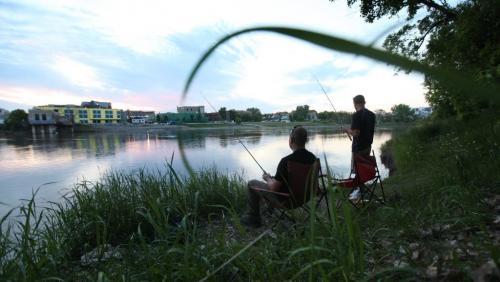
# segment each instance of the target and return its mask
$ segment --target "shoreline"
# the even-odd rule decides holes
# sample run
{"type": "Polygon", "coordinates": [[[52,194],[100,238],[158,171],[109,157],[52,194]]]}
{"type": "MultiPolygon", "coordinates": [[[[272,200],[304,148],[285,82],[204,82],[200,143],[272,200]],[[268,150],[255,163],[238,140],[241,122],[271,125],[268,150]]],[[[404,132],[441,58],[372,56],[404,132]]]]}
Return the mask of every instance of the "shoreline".
{"type": "MultiPolygon", "coordinates": [[[[179,125],[155,124],[133,125],[129,124],[117,125],[104,125],[80,126],[75,128],[74,132],[139,132],[143,131],[150,132],[156,132],[166,130],[219,130],[223,129],[240,130],[263,129],[263,130],[284,129],[289,129],[294,127],[292,126],[300,125],[310,129],[325,129],[340,130],[349,126],[349,124],[334,124],[319,122],[292,122],[288,123],[270,122],[251,122],[247,123],[238,124],[224,123],[195,123],[179,125]]],[[[383,131],[404,128],[414,125],[416,123],[403,123],[399,124],[395,123],[388,123],[376,126],[376,130],[383,131]]]]}
{"type": "MultiPolygon", "coordinates": [[[[105,124],[99,125],[77,125],[74,127],[58,127],[58,133],[120,133],[134,133],[138,132],[153,133],[164,131],[183,131],[206,130],[239,130],[243,131],[248,130],[261,130],[290,129],[297,125],[301,125],[308,129],[329,129],[341,132],[341,128],[347,128],[350,124],[334,124],[326,122],[291,122],[287,123],[277,122],[250,122],[241,124],[225,123],[193,123],[178,125],[156,124],[117,124],[109,125],[105,124]]],[[[417,123],[385,123],[376,125],[375,131],[383,131],[405,129],[412,127],[417,123]]],[[[0,130],[0,136],[16,136],[28,134],[32,134],[32,129],[26,129],[15,131],[0,130]]]]}

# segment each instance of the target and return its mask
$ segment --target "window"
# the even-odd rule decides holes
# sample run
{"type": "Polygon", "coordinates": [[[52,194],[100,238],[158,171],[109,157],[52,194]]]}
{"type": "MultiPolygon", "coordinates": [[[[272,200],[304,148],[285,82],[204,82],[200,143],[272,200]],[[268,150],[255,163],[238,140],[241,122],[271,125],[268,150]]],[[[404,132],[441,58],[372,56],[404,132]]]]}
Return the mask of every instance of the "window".
{"type": "Polygon", "coordinates": [[[64,112],[64,116],[69,118],[72,117],[73,113],[74,112],[70,109],[65,109],[64,112]]]}
{"type": "Polygon", "coordinates": [[[43,113],[42,116],[42,120],[45,120],[43,121],[47,120],[47,117],[45,113],[43,113]]]}
{"type": "Polygon", "coordinates": [[[36,121],[40,120],[40,115],[39,114],[35,114],[35,120],[38,120],[36,121]]]}
{"type": "Polygon", "coordinates": [[[100,123],[100,120],[92,120],[93,125],[94,124],[96,124],[100,123]]]}
{"type": "Polygon", "coordinates": [[[117,119],[121,119],[121,112],[118,112],[116,113],[117,119]]]}
{"type": "Polygon", "coordinates": [[[99,110],[93,110],[93,117],[96,118],[101,118],[101,111],[99,110]]]}
{"type": "Polygon", "coordinates": [[[79,110],[79,118],[82,119],[87,119],[88,117],[88,115],[87,110],[79,110]]]}
{"type": "Polygon", "coordinates": [[[88,124],[88,120],[80,120],[80,123],[83,124],[88,124]]]}
{"type": "Polygon", "coordinates": [[[113,112],[108,110],[106,110],[105,113],[105,118],[108,119],[112,119],[113,117],[113,112]]]}
{"type": "Polygon", "coordinates": [[[59,110],[58,109],[54,109],[54,112],[59,112],[59,110]]]}
{"type": "Polygon", "coordinates": [[[112,123],[112,120],[105,120],[106,125],[107,124],[112,123]]]}

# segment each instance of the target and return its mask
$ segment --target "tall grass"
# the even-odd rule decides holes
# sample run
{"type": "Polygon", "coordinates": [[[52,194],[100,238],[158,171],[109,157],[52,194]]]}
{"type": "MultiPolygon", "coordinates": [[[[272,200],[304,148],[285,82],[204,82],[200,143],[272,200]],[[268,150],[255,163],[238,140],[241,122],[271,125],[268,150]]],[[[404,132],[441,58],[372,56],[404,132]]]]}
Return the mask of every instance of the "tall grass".
{"type": "MultiPolygon", "coordinates": [[[[203,169],[187,177],[178,175],[168,163],[163,170],[152,171],[110,172],[97,182],[81,182],[60,202],[41,207],[34,198],[26,202],[14,213],[5,215],[0,222],[0,281],[14,281],[51,279],[78,280],[225,280],[333,280],[337,281],[423,279],[428,266],[438,262],[440,269],[455,268],[465,273],[470,271],[493,250],[494,242],[487,232],[488,212],[482,202],[484,197],[498,189],[498,175],[494,173],[498,160],[488,154],[499,135],[478,139],[491,124],[476,125],[476,130],[462,131],[463,126],[455,126],[444,123],[423,125],[391,141],[399,171],[397,175],[386,182],[389,194],[387,206],[369,206],[365,209],[353,210],[349,204],[342,204],[340,210],[330,205],[330,218],[321,206],[293,228],[247,230],[241,226],[238,219],[245,206],[246,185],[241,175],[222,173],[215,168],[203,169]],[[481,257],[461,256],[447,246],[447,242],[459,239],[461,234],[469,238],[463,247],[481,252],[481,257]],[[81,257],[94,251],[94,260],[86,263],[81,257]],[[458,170],[459,165],[473,169],[477,166],[477,173],[458,170]],[[477,147],[466,150],[456,144],[473,144],[477,147]],[[417,242],[420,249],[416,257],[411,245],[417,242]],[[487,157],[488,163],[478,161],[487,157]]],[[[328,183],[329,198],[333,204],[344,197],[328,183]]]]}
{"type": "Polygon", "coordinates": [[[242,228],[238,219],[245,206],[246,186],[241,176],[223,174],[215,168],[209,168],[196,172],[194,176],[180,177],[169,164],[165,169],[156,171],[112,172],[104,175],[100,181],[93,183],[85,181],[77,184],[72,192],[60,202],[43,207],[38,206],[34,196],[19,208],[20,216],[12,218],[7,215],[2,218],[0,238],[0,277],[2,281],[14,281],[48,279],[89,280],[103,279],[118,280],[199,280],[205,277],[209,280],[285,280],[289,279],[300,280],[334,279],[347,280],[362,276],[364,269],[359,227],[348,205],[340,212],[332,210],[331,225],[327,219],[318,221],[313,217],[291,229],[277,228],[273,231],[264,229],[253,231],[242,228]],[[94,251],[93,262],[83,262],[82,256],[94,251]]]}
{"type": "Polygon", "coordinates": [[[495,131],[494,127],[498,119],[486,114],[474,120],[465,121],[447,120],[423,122],[413,129],[393,139],[386,148],[394,152],[397,174],[386,181],[392,195],[389,199],[388,205],[369,215],[364,215],[361,221],[365,222],[365,236],[370,243],[369,256],[374,258],[376,264],[383,265],[390,261],[402,261],[413,269],[427,269],[431,266],[440,268],[442,279],[451,279],[444,276],[447,272],[461,273],[465,279],[470,271],[495,256],[493,252],[497,243],[493,222],[495,213],[488,201],[500,193],[500,177],[498,173],[500,148],[500,131],[495,131]]]}

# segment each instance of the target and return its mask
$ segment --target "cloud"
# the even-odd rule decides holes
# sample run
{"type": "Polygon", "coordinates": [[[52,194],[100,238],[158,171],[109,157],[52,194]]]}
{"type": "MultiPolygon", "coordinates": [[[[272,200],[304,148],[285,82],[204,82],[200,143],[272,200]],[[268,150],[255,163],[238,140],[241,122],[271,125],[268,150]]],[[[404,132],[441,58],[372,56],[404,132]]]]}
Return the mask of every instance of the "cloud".
{"type": "Polygon", "coordinates": [[[95,70],[91,67],[87,65],[72,59],[60,55],[55,57],[54,61],[50,67],[68,80],[68,81],[77,86],[88,88],[93,88],[100,89],[104,88],[104,84],[98,77],[95,70]]]}
{"type": "MultiPolygon", "coordinates": [[[[389,110],[392,105],[403,103],[414,107],[427,105],[424,95],[423,76],[419,74],[413,73],[407,75],[403,72],[396,74],[394,68],[380,64],[372,65],[370,68],[358,74],[340,78],[332,77],[334,78],[322,82],[330,89],[329,94],[333,101],[334,105],[337,105],[339,109],[347,110],[352,110],[352,97],[358,94],[363,94],[367,101],[367,106],[371,109],[380,109],[389,110]]],[[[367,64],[367,67],[371,65],[367,64]]]]}
{"type": "MultiPolygon", "coordinates": [[[[118,0],[100,1],[70,0],[66,1],[50,0],[39,2],[20,0],[0,8],[0,55],[0,85],[15,85],[30,97],[35,97],[31,89],[42,89],[42,93],[65,93],[58,102],[80,100],[98,96],[124,108],[129,104],[135,108],[149,108],[162,111],[174,109],[184,80],[197,59],[212,43],[223,35],[241,28],[266,25],[291,26],[315,30],[366,43],[372,41],[377,34],[397,19],[367,25],[356,10],[348,8],[344,1],[261,0],[249,1],[216,0],[212,1],[187,1],[134,0],[124,3],[118,0]]],[[[202,69],[194,83],[187,103],[201,103],[195,92],[215,93],[209,97],[220,107],[245,108],[249,105],[259,107],[264,111],[290,110],[301,104],[317,105],[319,109],[327,109],[328,104],[313,78],[313,74],[318,76],[331,94],[335,104],[345,100],[338,108],[351,109],[350,96],[356,91],[382,90],[374,86],[370,89],[358,89],[363,85],[369,85],[380,79],[367,77],[382,74],[370,71],[371,63],[335,52],[331,52],[300,41],[266,33],[252,33],[231,40],[222,46],[202,69]],[[333,87],[342,81],[347,85],[342,89],[333,87]],[[353,77],[358,81],[344,80],[353,77]]],[[[408,80],[404,91],[423,97],[416,78],[408,80]]],[[[31,99],[13,99],[17,102],[22,100],[32,104],[31,99]]],[[[5,94],[4,101],[14,98],[5,94]]],[[[385,88],[397,87],[398,82],[385,88]]],[[[388,81],[387,75],[383,74],[384,80],[388,81]]],[[[398,99],[386,99],[391,102],[398,99]]]]}
{"type": "Polygon", "coordinates": [[[176,111],[176,107],[180,101],[180,95],[173,93],[165,92],[145,93],[141,93],[126,91],[120,95],[119,102],[114,103],[113,107],[124,109],[139,110],[150,110],[159,112],[168,109],[172,111],[176,111]]]}
{"type": "Polygon", "coordinates": [[[21,86],[12,86],[0,85],[0,100],[4,100],[4,101],[32,106],[40,105],[53,104],[81,104],[82,98],[74,94],[61,90],[57,90],[45,88],[33,88],[21,86]]]}
{"type": "Polygon", "coordinates": [[[39,87],[32,87],[5,85],[0,85],[0,102],[4,101],[8,103],[14,103],[18,105],[27,105],[28,107],[51,104],[72,104],[79,105],[83,101],[95,100],[100,101],[108,101],[112,102],[113,108],[121,109],[152,110],[159,111],[168,106],[172,106],[178,103],[179,96],[168,93],[156,93],[153,95],[148,95],[122,90],[112,99],[97,95],[90,96],[85,94],[81,94],[69,92],[63,90],[39,87]]]}

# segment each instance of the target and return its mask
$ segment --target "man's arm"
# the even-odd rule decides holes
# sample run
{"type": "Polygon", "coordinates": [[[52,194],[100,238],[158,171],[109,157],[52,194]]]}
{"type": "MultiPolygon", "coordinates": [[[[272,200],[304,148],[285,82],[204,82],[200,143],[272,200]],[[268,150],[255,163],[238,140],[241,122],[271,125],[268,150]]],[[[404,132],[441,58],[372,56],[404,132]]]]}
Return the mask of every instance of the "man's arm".
{"type": "Polygon", "coordinates": [[[267,183],[270,191],[277,192],[280,190],[282,183],[279,181],[275,179],[268,174],[264,174],[263,177],[263,178],[267,183]]]}
{"type": "Polygon", "coordinates": [[[357,113],[355,113],[352,117],[351,127],[349,128],[344,130],[347,134],[353,137],[358,137],[360,133],[361,124],[361,120],[359,114],[357,113]]]}
{"type": "Polygon", "coordinates": [[[358,137],[360,133],[360,130],[359,129],[355,129],[347,128],[349,129],[344,129],[344,133],[345,132],[349,135],[354,137],[358,137]]]}

